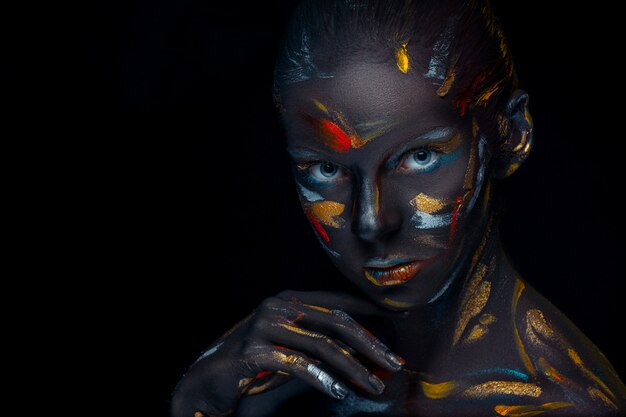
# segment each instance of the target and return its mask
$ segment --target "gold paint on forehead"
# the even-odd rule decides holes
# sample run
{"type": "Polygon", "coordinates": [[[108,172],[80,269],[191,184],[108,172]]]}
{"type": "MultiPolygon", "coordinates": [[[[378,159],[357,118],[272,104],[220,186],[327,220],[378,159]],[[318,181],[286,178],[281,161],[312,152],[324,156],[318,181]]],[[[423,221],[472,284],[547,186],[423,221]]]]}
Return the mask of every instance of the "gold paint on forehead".
{"type": "Polygon", "coordinates": [[[321,223],[327,226],[335,228],[342,228],[345,222],[340,216],[345,210],[345,205],[337,202],[329,201],[322,201],[318,202],[310,203],[310,211],[319,221],[321,223]]]}
{"type": "Polygon", "coordinates": [[[413,200],[411,200],[410,204],[415,207],[419,210],[425,213],[432,214],[437,212],[444,208],[448,204],[444,200],[429,196],[423,193],[419,193],[413,200]]]}
{"type": "Polygon", "coordinates": [[[425,396],[431,399],[442,399],[448,397],[452,393],[458,385],[455,381],[451,381],[439,383],[430,383],[423,381],[419,381],[420,385],[423,391],[425,396]]]}
{"type": "Polygon", "coordinates": [[[447,96],[455,81],[457,74],[456,67],[452,67],[448,72],[442,84],[437,90],[437,94],[441,97],[447,96]]]}
{"type": "Polygon", "coordinates": [[[494,409],[500,416],[517,417],[530,417],[538,415],[548,411],[569,407],[573,406],[573,404],[568,402],[551,402],[538,405],[497,405],[494,409]]]}
{"type": "Polygon", "coordinates": [[[527,396],[536,398],[540,396],[543,390],[536,384],[512,381],[489,381],[470,387],[463,392],[463,396],[470,398],[479,398],[483,399],[489,396],[506,394],[505,395],[527,396]]]}
{"type": "Polygon", "coordinates": [[[407,44],[405,41],[395,52],[396,63],[397,67],[402,73],[407,74],[410,68],[410,61],[408,52],[407,48],[407,44]]]}

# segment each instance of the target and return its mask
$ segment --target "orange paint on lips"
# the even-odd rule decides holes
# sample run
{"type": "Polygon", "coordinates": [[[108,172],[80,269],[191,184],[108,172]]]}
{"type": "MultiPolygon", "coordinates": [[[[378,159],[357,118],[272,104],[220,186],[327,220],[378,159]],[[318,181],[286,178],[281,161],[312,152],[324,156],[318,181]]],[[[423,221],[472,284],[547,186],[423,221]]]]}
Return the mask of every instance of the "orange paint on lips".
{"type": "Polygon", "coordinates": [[[411,279],[421,270],[423,263],[418,261],[396,265],[387,268],[369,267],[364,268],[366,278],[376,286],[390,286],[403,284],[411,279]]]}

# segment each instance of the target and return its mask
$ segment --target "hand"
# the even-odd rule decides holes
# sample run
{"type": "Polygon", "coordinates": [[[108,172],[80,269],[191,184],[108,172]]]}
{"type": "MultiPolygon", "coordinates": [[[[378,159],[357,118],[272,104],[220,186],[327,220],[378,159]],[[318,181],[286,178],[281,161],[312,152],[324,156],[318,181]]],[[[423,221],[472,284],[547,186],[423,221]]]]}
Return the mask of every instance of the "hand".
{"type": "Polygon", "coordinates": [[[368,301],[346,294],[326,292],[304,292],[286,291],[276,296],[264,300],[256,311],[215,343],[191,368],[178,385],[172,403],[172,412],[174,417],[192,417],[197,410],[207,415],[226,415],[232,411],[243,394],[252,395],[277,387],[293,378],[298,378],[335,399],[343,399],[348,393],[348,382],[372,394],[381,394],[385,388],[384,383],[355,357],[359,355],[377,365],[391,371],[400,371],[404,361],[367,330],[353,319],[351,315],[371,315],[386,316],[399,314],[384,310],[368,301]]]}

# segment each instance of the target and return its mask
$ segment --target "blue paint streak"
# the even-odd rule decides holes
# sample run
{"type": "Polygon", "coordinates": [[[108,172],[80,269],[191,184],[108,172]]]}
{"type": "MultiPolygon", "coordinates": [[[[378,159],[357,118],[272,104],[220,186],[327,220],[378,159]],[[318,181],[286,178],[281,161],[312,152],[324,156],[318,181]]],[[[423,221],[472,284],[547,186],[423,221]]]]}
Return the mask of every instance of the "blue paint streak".
{"type": "Polygon", "coordinates": [[[509,368],[503,368],[499,367],[497,368],[493,368],[482,370],[476,371],[466,374],[468,376],[480,376],[496,374],[502,374],[514,377],[526,382],[530,379],[529,375],[515,369],[509,368]]]}

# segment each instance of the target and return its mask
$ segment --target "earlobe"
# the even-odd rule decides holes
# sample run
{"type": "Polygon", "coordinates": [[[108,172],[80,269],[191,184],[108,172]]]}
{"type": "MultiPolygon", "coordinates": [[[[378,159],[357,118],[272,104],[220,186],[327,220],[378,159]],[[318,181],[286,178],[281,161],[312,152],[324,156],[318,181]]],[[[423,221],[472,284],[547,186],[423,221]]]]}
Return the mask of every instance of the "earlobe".
{"type": "Polygon", "coordinates": [[[497,153],[494,169],[494,177],[499,178],[504,178],[509,176],[515,172],[528,156],[533,146],[534,128],[528,105],[529,99],[528,94],[522,90],[516,90],[512,94],[507,105],[506,114],[503,116],[506,129],[502,129],[501,133],[505,138],[497,153]]]}

